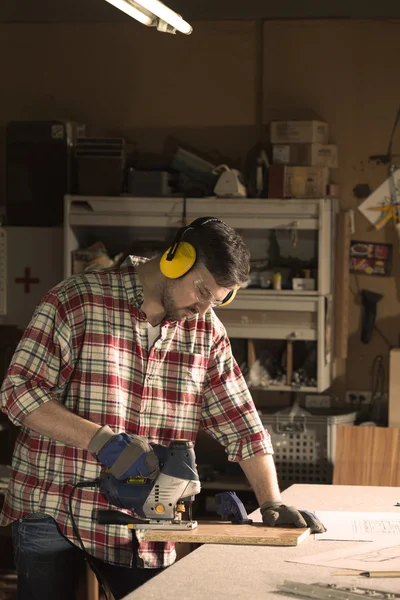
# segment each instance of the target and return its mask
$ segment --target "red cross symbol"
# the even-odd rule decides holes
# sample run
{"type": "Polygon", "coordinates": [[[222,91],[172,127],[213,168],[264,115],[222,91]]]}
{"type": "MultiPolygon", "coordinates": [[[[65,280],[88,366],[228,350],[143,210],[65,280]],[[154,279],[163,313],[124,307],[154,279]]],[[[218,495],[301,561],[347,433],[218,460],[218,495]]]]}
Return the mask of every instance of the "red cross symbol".
{"type": "Polygon", "coordinates": [[[24,277],[19,278],[15,278],[15,282],[18,283],[24,283],[24,293],[30,293],[30,285],[33,284],[37,284],[40,282],[39,278],[31,278],[30,273],[30,269],[29,267],[25,267],[24,272],[24,277]]]}

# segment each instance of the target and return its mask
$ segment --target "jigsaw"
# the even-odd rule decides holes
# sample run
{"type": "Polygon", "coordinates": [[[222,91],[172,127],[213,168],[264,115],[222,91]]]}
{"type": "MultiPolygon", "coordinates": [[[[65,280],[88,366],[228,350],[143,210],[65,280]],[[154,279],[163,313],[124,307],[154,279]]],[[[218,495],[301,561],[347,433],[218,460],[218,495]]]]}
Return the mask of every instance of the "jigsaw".
{"type": "Polygon", "coordinates": [[[122,524],[134,529],[167,529],[171,530],[192,529],[197,528],[197,522],[192,520],[192,503],[195,495],[199,493],[201,488],[196,462],[193,443],[186,440],[173,440],[168,447],[154,444],[153,448],[158,458],[160,471],[154,480],[139,478],[130,478],[126,480],[119,480],[106,472],[100,480],[98,486],[101,492],[111,504],[121,509],[127,509],[133,512],[135,516],[116,510],[93,510],[92,517],[98,524],[122,524]],[[188,519],[182,519],[183,513],[187,513],[188,519]]]}

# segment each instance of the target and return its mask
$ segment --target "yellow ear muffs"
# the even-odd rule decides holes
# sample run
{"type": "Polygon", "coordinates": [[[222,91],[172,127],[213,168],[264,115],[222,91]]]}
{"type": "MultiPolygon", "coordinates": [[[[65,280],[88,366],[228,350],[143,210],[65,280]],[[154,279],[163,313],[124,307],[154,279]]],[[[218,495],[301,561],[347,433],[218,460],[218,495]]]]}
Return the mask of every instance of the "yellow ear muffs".
{"type": "MultiPolygon", "coordinates": [[[[160,269],[163,275],[170,279],[177,279],[184,276],[192,269],[196,262],[197,254],[195,247],[191,243],[183,241],[185,234],[190,230],[205,225],[210,222],[223,222],[219,219],[214,217],[202,217],[195,220],[189,225],[179,229],[172,244],[163,254],[160,260],[160,269]]],[[[229,292],[218,307],[222,307],[228,305],[236,297],[237,288],[229,292]]]]}
{"type": "Polygon", "coordinates": [[[234,299],[236,295],[237,291],[237,287],[236,289],[230,291],[227,295],[223,300],[221,304],[218,305],[218,308],[226,306],[231,303],[234,299]]]}
{"type": "Polygon", "coordinates": [[[193,245],[187,242],[181,241],[176,248],[172,247],[166,250],[160,260],[160,270],[165,277],[172,279],[176,279],[181,277],[188,273],[195,263],[196,261],[196,251],[193,245]]]}
{"type": "Polygon", "coordinates": [[[197,255],[195,247],[192,244],[182,241],[187,232],[210,222],[221,222],[220,219],[213,217],[201,217],[196,219],[191,223],[179,229],[171,246],[162,256],[160,260],[160,269],[164,276],[168,278],[175,279],[182,277],[189,272],[196,262],[197,255]]]}

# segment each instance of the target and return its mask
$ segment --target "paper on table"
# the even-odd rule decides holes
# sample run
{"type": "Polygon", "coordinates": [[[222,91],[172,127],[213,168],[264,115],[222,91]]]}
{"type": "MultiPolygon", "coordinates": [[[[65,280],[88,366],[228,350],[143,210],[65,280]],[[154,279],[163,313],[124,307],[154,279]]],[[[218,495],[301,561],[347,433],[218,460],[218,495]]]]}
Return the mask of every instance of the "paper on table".
{"type": "Polygon", "coordinates": [[[356,545],[314,555],[288,559],[287,562],[292,562],[315,565],[349,569],[361,571],[400,571],[400,537],[396,536],[396,541],[391,538],[377,542],[373,542],[359,543],[356,545]]]}
{"type": "Polygon", "coordinates": [[[316,514],[328,530],[324,533],[316,535],[316,540],[348,540],[375,541],[383,536],[394,535],[400,536],[400,513],[380,512],[352,512],[330,511],[315,511],[316,514]]]}

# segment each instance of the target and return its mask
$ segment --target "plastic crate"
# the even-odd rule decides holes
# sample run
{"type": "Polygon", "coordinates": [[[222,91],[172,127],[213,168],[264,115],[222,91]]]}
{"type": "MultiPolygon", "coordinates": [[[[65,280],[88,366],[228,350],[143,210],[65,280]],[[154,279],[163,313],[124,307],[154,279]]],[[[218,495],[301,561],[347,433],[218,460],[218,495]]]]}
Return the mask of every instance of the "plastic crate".
{"type": "Polygon", "coordinates": [[[354,424],[357,414],[356,412],[343,413],[334,415],[321,413],[309,415],[290,415],[277,412],[273,414],[261,414],[261,420],[270,434],[274,450],[274,458],[280,485],[283,489],[294,483],[316,483],[327,484],[332,483],[336,441],[336,425],[354,424]]]}

